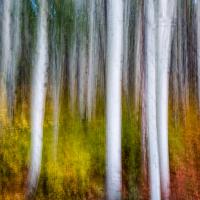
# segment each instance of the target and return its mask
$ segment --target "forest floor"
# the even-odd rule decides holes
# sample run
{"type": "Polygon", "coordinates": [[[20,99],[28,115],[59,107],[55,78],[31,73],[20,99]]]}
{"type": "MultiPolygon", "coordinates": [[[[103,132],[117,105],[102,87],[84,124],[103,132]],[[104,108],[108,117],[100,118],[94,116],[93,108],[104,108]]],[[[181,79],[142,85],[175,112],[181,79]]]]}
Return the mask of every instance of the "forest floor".
{"type": "MultiPolygon", "coordinates": [[[[54,136],[53,127],[52,109],[48,108],[45,115],[43,145],[43,150],[41,174],[35,199],[42,200],[50,199],[85,200],[105,199],[105,119],[101,111],[90,123],[81,119],[77,116],[72,116],[64,107],[60,116],[59,129],[59,134],[57,148],[57,157],[53,156],[55,152],[54,136]]],[[[191,107],[186,113],[186,117],[178,120],[174,121],[174,112],[170,110],[169,131],[170,164],[171,186],[171,200],[192,200],[200,199],[200,132],[199,116],[195,107],[191,107]]],[[[30,157],[30,126],[28,117],[21,114],[15,121],[12,126],[4,122],[1,127],[0,152],[0,200],[23,200],[26,191],[27,175],[30,157]]],[[[128,113],[128,109],[123,107],[122,134],[122,163],[123,169],[122,173],[123,179],[123,199],[141,199],[143,200],[148,199],[148,187],[141,169],[141,121],[139,117],[135,117],[133,113],[128,113]]]]}

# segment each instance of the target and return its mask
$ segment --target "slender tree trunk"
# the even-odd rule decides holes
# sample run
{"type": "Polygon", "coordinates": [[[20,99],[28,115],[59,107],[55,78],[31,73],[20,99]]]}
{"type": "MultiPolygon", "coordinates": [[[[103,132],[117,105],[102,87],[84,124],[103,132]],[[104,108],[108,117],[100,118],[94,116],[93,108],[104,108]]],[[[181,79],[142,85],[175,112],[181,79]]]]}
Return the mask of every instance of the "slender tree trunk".
{"type": "Polygon", "coordinates": [[[198,86],[197,84],[198,88],[197,86],[198,90],[198,98],[199,110],[200,108],[200,1],[198,0],[197,3],[197,13],[196,11],[197,15],[197,70],[198,86]]]}
{"type": "Polygon", "coordinates": [[[76,28],[77,34],[77,39],[78,55],[78,59],[77,57],[78,62],[77,66],[78,74],[78,101],[80,116],[83,119],[85,119],[86,109],[86,103],[87,103],[86,99],[87,95],[86,91],[87,83],[87,57],[88,59],[87,50],[87,43],[86,28],[87,24],[86,19],[86,1],[81,0],[77,0],[76,3],[76,10],[77,24],[76,28]]]}
{"type": "Polygon", "coordinates": [[[77,89],[77,76],[76,78],[77,72],[77,44],[76,31],[74,31],[75,37],[73,39],[72,46],[70,47],[69,58],[69,86],[70,102],[70,108],[72,113],[74,112],[75,104],[77,96],[76,87],[77,89]]]}
{"type": "Polygon", "coordinates": [[[121,112],[121,70],[122,54],[123,24],[123,0],[108,0],[107,3],[107,37],[107,74],[106,103],[106,120],[107,126],[106,130],[107,134],[107,156],[106,160],[107,168],[106,174],[107,182],[107,199],[112,200],[117,200],[121,199],[121,180],[122,182],[121,173],[121,112]]]}
{"type": "Polygon", "coordinates": [[[165,200],[169,199],[170,190],[169,185],[170,185],[169,162],[168,138],[168,95],[169,73],[171,43],[172,23],[173,11],[175,11],[175,0],[159,0],[158,23],[158,39],[157,56],[158,54],[157,63],[157,125],[159,150],[160,164],[160,168],[161,188],[162,196],[165,200]]]}
{"type": "Polygon", "coordinates": [[[89,16],[89,48],[88,67],[88,75],[87,94],[87,116],[89,120],[91,119],[95,101],[96,91],[95,92],[96,84],[96,65],[97,61],[95,53],[96,49],[96,43],[95,36],[96,32],[95,21],[95,6],[96,1],[94,0],[90,0],[89,16]]]}
{"type": "MultiPolygon", "coordinates": [[[[183,11],[182,15],[180,12],[180,17],[181,15],[183,19],[182,26],[183,31],[182,35],[183,51],[182,50],[183,56],[183,64],[182,71],[178,72],[181,74],[182,78],[181,83],[183,86],[181,86],[182,89],[181,94],[183,94],[182,99],[183,104],[182,106],[184,117],[185,120],[186,111],[188,110],[189,102],[189,70],[188,70],[190,59],[190,35],[188,29],[190,28],[189,25],[189,21],[190,16],[188,7],[189,1],[185,0],[186,1],[180,1],[180,4],[182,3],[183,5],[183,11]]],[[[179,4],[179,8],[180,6],[179,4]]]]}
{"type": "Polygon", "coordinates": [[[48,51],[47,18],[47,0],[39,0],[40,6],[37,25],[37,37],[36,52],[35,56],[34,65],[32,85],[31,113],[31,160],[28,178],[29,183],[28,188],[28,195],[32,195],[35,191],[37,187],[38,182],[40,173],[42,153],[43,128],[43,123],[45,104],[46,89],[45,87],[46,79],[46,75],[48,64],[48,51]]]}
{"type": "Polygon", "coordinates": [[[79,109],[80,115],[83,120],[85,118],[86,110],[86,87],[87,69],[87,61],[86,44],[86,39],[84,35],[83,34],[81,39],[80,37],[79,55],[78,62],[78,91],[79,109]]]}
{"type": "Polygon", "coordinates": [[[145,0],[146,22],[146,37],[145,35],[146,43],[146,111],[147,131],[148,153],[149,162],[148,160],[149,171],[150,191],[151,200],[161,200],[160,193],[160,175],[159,166],[158,143],[157,133],[156,116],[156,28],[155,13],[155,9],[154,0],[145,0]]]}
{"type": "Polygon", "coordinates": [[[7,116],[7,95],[6,88],[7,74],[10,70],[11,64],[11,29],[10,31],[11,25],[11,7],[12,3],[11,0],[6,0],[8,1],[3,1],[3,7],[2,26],[2,31],[1,35],[2,47],[1,61],[0,76],[0,92],[1,90],[0,97],[0,112],[2,120],[4,120],[7,116]]]}
{"type": "MultiPolygon", "coordinates": [[[[172,84],[171,82],[172,93],[171,91],[172,96],[171,103],[172,101],[173,113],[173,119],[175,123],[176,124],[179,114],[179,98],[178,75],[178,42],[178,26],[176,26],[174,32],[172,42],[171,61],[171,80],[172,84]]],[[[169,76],[169,81],[170,81],[170,77],[169,76]]],[[[170,82],[169,83],[169,88],[170,86],[170,82]]]]}
{"type": "Polygon", "coordinates": [[[146,80],[145,78],[146,72],[144,58],[144,38],[145,40],[144,33],[144,2],[143,0],[139,3],[141,3],[141,9],[140,7],[141,17],[141,26],[141,34],[142,34],[140,43],[140,60],[141,76],[141,80],[139,80],[141,83],[141,119],[141,142],[142,148],[141,146],[142,152],[142,163],[143,183],[145,187],[147,183],[147,174],[148,176],[147,169],[147,129],[146,124],[147,126],[146,115],[146,100],[145,102],[146,96],[146,80]]]}
{"type": "Polygon", "coordinates": [[[122,76],[122,80],[124,93],[127,97],[128,93],[129,73],[129,27],[130,19],[129,21],[130,15],[130,0],[125,0],[124,3],[124,19],[123,28],[124,32],[123,39],[123,52],[124,50],[123,57],[123,61],[122,76]]]}
{"type": "Polygon", "coordinates": [[[17,1],[12,1],[12,15],[10,27],[11,45],[11,50],[12,48],[11,55],[11,60],[10,65],[7,70],[7,83],[6,81],[7,87],[7,91],[8,109],[8,115],[10,119],[11,120],[12,120],[14,115],[15,99],[16,78],[17,70],[17,66],[18,64],[21,51],[21,6],[22,8],[21,0],[15,0],[17,1]]]}
{"type": "Polygon", "coordinates": [[[135,50],[134,59],[135,59],[134,66],[134,102],[136,114],[139,110],[139,106],[141,87],[141,62],[142,44],[142,1],[140,0],[137,3],[137,9],[136,20],[135,37],[135,45],[134,52],[135,50]]]}
{"type": "Polygon", "coordinates": [[[75,12],[74,21],[73,34],[71,38],[71,43],[69,51],[69,85],[70,103],[70,108],[72,112],[71,111],[72,115],[74,113],[75,105],[77,98],[77,85],[78,83],[77,78],[77,74],[78,68],[77,70],[78,64],[78,47],[79,43],[78,39],[79,21],[80,3],[78,2],[81,0],[76,0],[75,2],[74,0],[75,12]]]}

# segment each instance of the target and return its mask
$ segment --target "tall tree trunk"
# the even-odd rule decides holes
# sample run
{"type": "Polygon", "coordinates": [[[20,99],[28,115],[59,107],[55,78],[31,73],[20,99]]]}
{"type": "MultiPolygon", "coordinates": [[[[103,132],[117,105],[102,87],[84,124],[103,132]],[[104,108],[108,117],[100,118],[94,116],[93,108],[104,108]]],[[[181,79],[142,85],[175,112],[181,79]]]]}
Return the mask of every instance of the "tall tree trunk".
{"type": "Polygon", "coordinates": [[[40,5],[37,25],[37,40],[35,56],[34,65],[32,85],[31,113],[31,160],[29,172],[29,176],[28,194],[29,195],[33,194],[37,186],[39,178],[41,166],[42,151],[43,129],[43,124],[45,104],[46,89],[45,87],[46,79],[46,75],[48,64],[48,51],[47,18],[47,0],[39,0],[40,5]]]}
{"type": "Polygon", "coordinates": [[[107,50],[107,74],[106,101],[106,122],[107,126],[106,130],[107,134],[107,156],[106,160],[107,168],[106,174],[107,182],[107,199],[112,200],[117,200],[121,199],[121,180],[122,182],[121,173],[121,70],[122,54],[123,24],[123,0],[108,0],[107,3],[107,50]]]}
{"type": "Polygon", "coordinates": [[[77,84],[77,66],[77,38],[76,36],[77,34],[75,29],[74,33],[75,37],[71,39],[73,40],[69,51],[69,85],[70,103],[70,109],[72,113],[74,112],[76,99],[77,97],[77,90],[76,92],[77,84]]]}
{"type": "Polygon", "coordinates": [[[124,93],[127,97],[128,93],[129,73],[129,32],[130,14],[130,0],[125,0],[124,3],[124,16],[123,31],[124,29],[123,36],[123,52],[124,50],[123,57],[123,61],[122,76],[122,80],[124,93]]]}
{"type": "Polygon", "coordinates": [[[11,46],[11,50],[12,48],[11,56],[11,60],[10,65],[7,70],[7,83],[6,81],[7,86],[8,114],[8,115],[11,121],[12,120],[14,115],[15,99],[16,78],[17,70],[17,66],[19,62],[19,59],[21,51],[21,9],[22,7],[21,0],[15,0],[17,1],[12,1],[12,17],[10,26],[11,46]]]}
{"type": "Polygon", "coordinates": [[[141,87],[141,69],[142,45],[142,8],[142,1],[140,0],[138,2],[137,0],[137,5],[136,22],[135,34],[134,57],[135,60],[134,65],[134,105],[136,113],[139,111],[139,106],[141,87]]]}
{"type": "Polygon", "coordinates": [[[198,88],[198,98],[199,110],[200,108],[200,1],[197,1],[197,12],[196,10],[197,18],[197,70],[198,86],[197,84],[198,88]]]}
{"type": "Polygon", "coordinates": [[[86,38],[83,34],[82,37],[80,39],[78,58],[78,93],[79,109],[80,115],[83,120],[85,118],[86,110],[86,89],[87,83],[86,85],[87,71],[87,60],[86,43],[86,38]]]}
{"type": "Polygon", "coordinates": [[[77,37],[78,57],[78,82],[78,101],[80,116],[83,120],[85,118],[86,110],[86,99],[87,75],[87,42],[86,29],[87,25],[86,18],[86,2],[82,0],[77,0],[76,3],[76,10],[77,24],[76,29],[77,33],[77,37]]]}
{"type": "Polygon", "coordinates": [[[0,81],[0,92],[1,90],[0,97],[0,108],[1,120],[5,120],[7,116],[7,96],[6,87],[7,75],[10,70],[11,64],[11,20],[11,7],[12,3],[11,0],[6,0],[8,1],[3,1],[3,7],[2,26],[1,40],[2,44],[1,56],[0,81]]]}
{"type": "Polygon", "coordinates": [[[145,92],[146,90],[146,110],[147,132],[148,152],[148,156],[149,160],[148,162],[149,170],[150,190],[151,200],[160,200],[160,175],[159,166],[158,143],[157,133],[156,116],[156,32],[155,9],[154,0],[145,0],[146,22],[146,34],[145,38],[146,46],[146,87],[145,92]]]}
{"type": "Polygon", "coordinates": [[[158,37],[157,57],[158,55],[157,62],[157,81],[156,79],[157,85],[157,124],[159,151],[160,168],[161,188],[162,196],[165,200],[169,199],[169,186],[170,182],[169,167],[168,132],[168,92],[169,72],[171,43],[172,23],[172,19],[175,9],[175,0],[159,0],[158,23],[158,37]]]}
{"type": "Polygon", "coordinates": [[[96,1],[94,0],[90,0],[89,16],[89,47],[88,66],[88,74],[87,93],[87,116],[89,120],[91,119],[95,101],[96,91],[96,74],[97,68],[96,70],[97,62],[97,56],[95,53],[97,47],[96,44],[96,37],[95,39],[96,33],[96,18],[95,13],[96,1]]]}

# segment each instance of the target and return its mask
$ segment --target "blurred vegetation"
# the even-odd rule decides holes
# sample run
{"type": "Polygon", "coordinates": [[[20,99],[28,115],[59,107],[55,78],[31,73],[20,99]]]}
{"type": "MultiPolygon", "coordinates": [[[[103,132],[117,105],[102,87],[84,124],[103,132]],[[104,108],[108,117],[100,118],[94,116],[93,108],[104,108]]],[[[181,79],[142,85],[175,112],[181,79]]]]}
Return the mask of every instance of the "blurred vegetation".
{"type": "MultiPolygon", "coordinates": [[[[57,150],[57,158],[55,159],[53,155],[54,151],[53,136],[53,111],[51,99],[47,99],[44,127],[42,167],[38,188],[36,194],[36,199],[40,200],[51,199],[81,199],[105,199],[105,130],[104,105],[99,102],[96,117],[90,122],[80,118],[77,111],[72,115],[67,102],[62,99],[59,126],[59,136],[57,150]]],[[[199,156],[200,150],[198,143],[200,136],[198,122],[199,117],[196,111],[196,107],[190,106],[185,120],[179,119],[176,123],[172,120],[169,121],[169,135],[171,184],[172,195],[171,199],[187,199],[186,197],[195,199],[199,198],[199,181],[200,174],[198,170],[200,166],[199,156]]],[[[13,125],[8,123],[1,127],[0,154],[0,199],[24,199],[24,195],[26,191],[27,173],[29,165],[30,147],[30,128],[28,115],[22,115],[17,112],[13,125]]],[[[123,199],[148,199],[148,194],[143,193],[148,184],[142,184],[141,155],[141,125],[140,114],[135,115],[133,106],[123,102],[122,133],[122,164],[123,168],[122,172],[123,180],[123,199]]],[[[173,113],[170,109],[170,115],[169,119],[173,119],[173,113]]]]}
{"type": "MultiPolygon", "coordinates": [[[[54,151],[53,136],[53,110],[51,101],[48,97],[46,104],[46,110],[44,126],[42,166],[39,184],[36,195],[36,199],[105,199],[105,130],[104,105],[100,100],[98,101],[97,116],[90,122],[80,118],[78,112],[72,115],[68,105],[64,99],[61,104],[61,110],[59,126],[59,136],[57,150],[57,158],[55,159],[53,155],[54,151]]],[[[29,165],[30,147],[30,125],[28,115],[21,115],[21,113],[16,113],[13,125],[6,124],[5,127],[1,127],[0,154],[0,199],[24,199],[24,195],[26,191],[27,175],[29,165]]],[[[140,133],[138,123],[132,118],[126,118],[128,111],[127,109],[123,113],[123,126],[122,147],[123,171],[124,195],[125,199],[130,199],[138,197],[139,193],[140,169],[140,133]]]]}

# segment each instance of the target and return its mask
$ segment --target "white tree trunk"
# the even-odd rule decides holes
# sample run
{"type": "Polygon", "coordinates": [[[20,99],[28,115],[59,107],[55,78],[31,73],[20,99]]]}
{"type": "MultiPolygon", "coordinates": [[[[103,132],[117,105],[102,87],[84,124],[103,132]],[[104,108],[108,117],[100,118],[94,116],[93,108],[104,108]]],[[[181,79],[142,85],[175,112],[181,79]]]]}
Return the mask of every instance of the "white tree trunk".
{"type": "Polygon", "coordinates": [[[12,6],[11,0],[6,0],[8,1],[3,1],[3,7],[2,26],[2,31],[1,35],[2,49],[1,59],[0,78],[0,92],[1,90],[0,97],[0,104],[2,119],[5,118],[5,114],[7,117],[7,97],[6,88],[7,74],[11,66],[11,32],[10,28],[11,24],[11,4],[12,6]]]}
{"type": "Polygon", "coordinates": [[[145,19],[147,20],[145,24],[146,24],[146,81],[147,79],[146,86],[146,105],[147,137],[148,147],[149,169],[149,180],[151,200],[161,200],[160,193],[160,177],[159,166],[158,143],[157,133],[156,116],[156,30],[155,13],[155,9],[154,0],[147,0],[145,3],[145,9],[146,15],[145,19]]]}
{"type": "Polygon", "coordinates": [[[40,0],[39,2],[40,7],[39,16],[38,14],[37,34],[36,55],[35,55],[33,75],[32,86],[31,109],[31,161],[30,165],[29,176],[28,175],[29,181],[28,194],[32,194],[37,187],[39,177],[40,173],[42,153],[43,128],[43,123],[45,104],[46,89],[45,85],[46,81],[46,75],[48,64],[48,51],[47,18],[47,0],[40,0]]]}
{"type": "Polygon", "coordinates": [[[170,181],[169,167],[168,132],[168,93],[169,71],[171,43],[172,24],[172,20],[175,9],[175,0],[159,0],[158,23],[158,37],[157,57],[158,55],[157,62],[157,89],[156,93],[157,97],[157,125],[159,150],[160,170],[161,188],[162,196],[165,200],[169,199],[170,191],[169,193],[170,187],[169,189],[170,181]]]}
{"type": "Polygon", "coordinates": [[[123,0],[107,0],[107,8],[108,18],[107,25],[108,23],[107,30],[107,72],[106,103],[106,120],[107,128],[106,126],[107,138],[107,154],[106,161],[107,167],[106,171],[107,179],[107,200],[117,200],[121,199],[121,180],[122,182],[121,173],[121,71],[122,57],[122,53],[123,45],[122,47],[123,31],[123,0]]]}
{"type": "Polygon", "coordinates": [[[77,39],[78,55],[77,59],[78,65],[77,63],[78,77],[78,103],[80,116],[83,120],[85,118],[86,110],[86,103],[87,103],[86,99],[87,95],[86,91],[87,83],[87,57],[88,59],[87,50],[87,39],[85,26],[86,28],[87,24],[86,19],[85,21],[86,15],[87,7],[86,1],[80,0],[76,0],[75,3],[76,19],[75,30],[77,34],[77,39]]]}
{"type": "Polygon", "coordinates": [[[96,49],[96,45],[95,37],[96,33],[95,20],[95,0],[90,0],[89,17],[89,48],[88,67],[88,75],[87,94],[87,116],[89,120],[91,119],[94,106],[96,91],[95,92],[96,84],[96,70],[97,58],[95,54],[96,49]]]}

